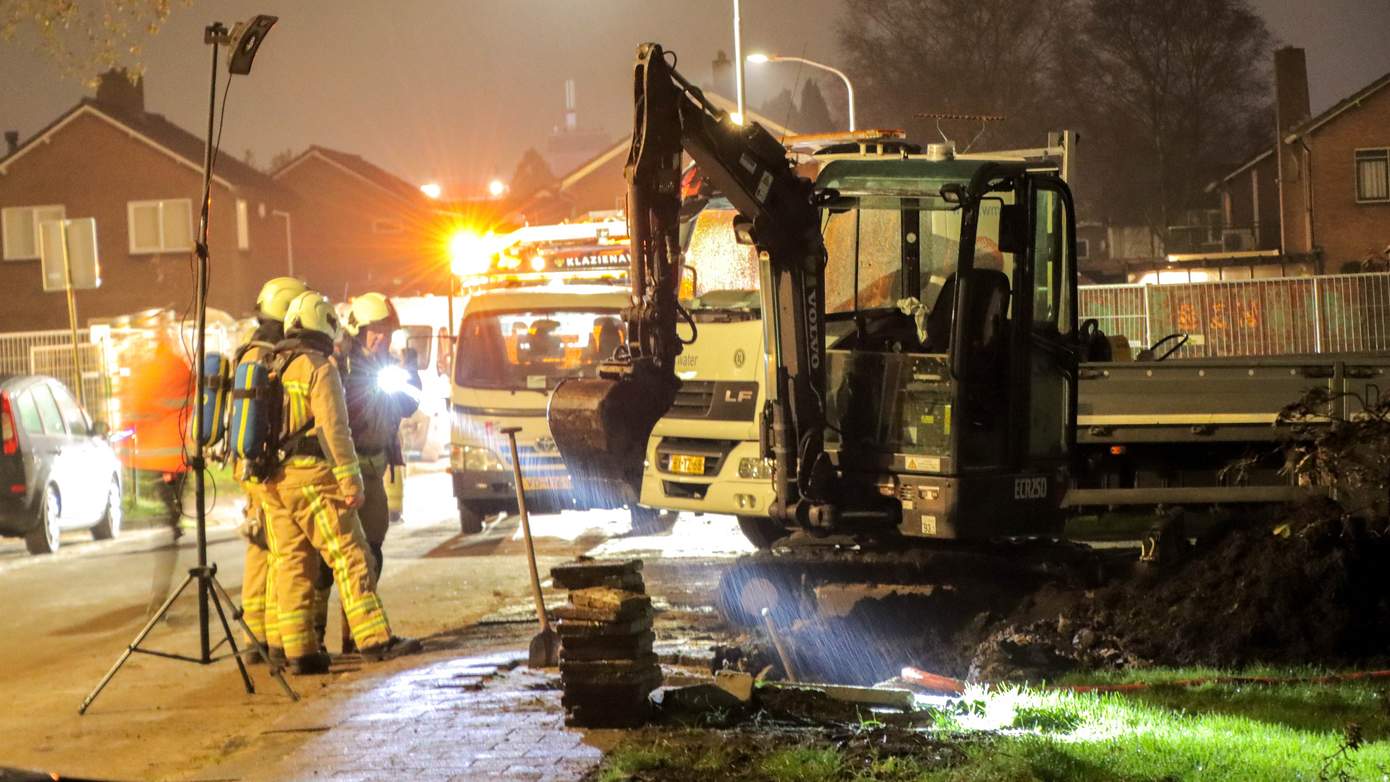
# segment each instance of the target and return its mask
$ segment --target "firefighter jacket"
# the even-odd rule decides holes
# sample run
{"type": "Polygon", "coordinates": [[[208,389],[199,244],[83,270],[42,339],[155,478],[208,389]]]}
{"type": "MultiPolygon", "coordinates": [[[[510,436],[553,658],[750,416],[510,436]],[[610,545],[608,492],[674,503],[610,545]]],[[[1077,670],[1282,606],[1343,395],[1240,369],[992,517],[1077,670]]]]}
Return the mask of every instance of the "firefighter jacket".
{"type": "Polygon", "coordinates": [[[305,466],[319,460],[327,462],[345,495],[352,496],[362,493],[363,485],[356,452],[349,428],[343,388],[338,370],[329,357],[333,346],[326,339],[318,340],[310,336],[288,338],[277,345],[277,351],[292,350],[298,354],[284,367],[281,379],[284,390],[284,432],[293,433],[304,430],[306,434],[295,443],[289,443],[290,452],[287,467],[305,466]]]}
{"type": "Polygon", "coordinates": [[[419,396],[422,385],[418,370],[412,361],[403,366],[388,355],[375,355],[365,352],[354,339],[343,355],[342,362],[349,423],[354,443],[359,453],[375,455],[385,453],[389,464],[403,465],[399,440],[400,422],[414,413],[419,408],[419,396]],[[415,393],[407,391],[387,392],[378,386],[378,376],[382,369],[395,366],[405,369],[408,381],[415,393]]]}

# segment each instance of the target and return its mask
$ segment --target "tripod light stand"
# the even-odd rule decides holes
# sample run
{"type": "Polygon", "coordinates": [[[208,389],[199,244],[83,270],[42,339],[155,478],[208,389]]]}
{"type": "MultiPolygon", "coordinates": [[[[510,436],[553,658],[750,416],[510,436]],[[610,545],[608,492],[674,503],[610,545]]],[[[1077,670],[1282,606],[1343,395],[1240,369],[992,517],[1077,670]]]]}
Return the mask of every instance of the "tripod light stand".
{"type": "MultiPolygon", "coordinates": [[[[200,220],[196,249],[195,303],[196,321],[195,389],[200,398],[194,399],[193,450],[187,464],[195,477],[197,565],[190,569],[185,580],[166,600],[82,703],[78,714],[83,714],[130,657],[136,652],[205,665],[232,657],[236,662],[247,693],[254,693],[254,685],[241,657],[227,617],[228,612],[258,648],[263,658],[269,660],[268,649],[256,639],[243,619],[242,613],[216,578],[216,566],[207,559],[205,450],[202,396],[207,387],[205,360],[206,344],[206,300],[209,266],[208,231],[212,173],[215,147],[216,93],[220,45],[231,46],[228,67],[230,74],[248,75],[256,53],[266,34],[277,20],[275,16],[259,15],[248,22],[238,23],[230,32],[218,21],[204,30],[204,43],[212,45],[212,66],[200,220]],[[200,655],[196,657],[144,649],[140,645],[191,583],[198,585],[200,655]],[[209,603],[217,613],[230,654],[214,658],[215,647],[210,644],[209,621],[209,603]]],[[[278,668],[271,662],[271,672],[291,699],[299,699],[278,668]]]]}

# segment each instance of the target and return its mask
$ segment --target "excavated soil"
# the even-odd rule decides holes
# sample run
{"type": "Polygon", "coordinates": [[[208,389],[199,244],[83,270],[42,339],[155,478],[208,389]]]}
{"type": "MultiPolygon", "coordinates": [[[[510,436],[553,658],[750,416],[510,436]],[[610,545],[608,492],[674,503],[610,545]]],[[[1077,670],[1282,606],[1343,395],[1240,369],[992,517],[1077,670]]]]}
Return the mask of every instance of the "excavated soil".
{"type": "Polygon", "coordinates": [[[1169,563],[1136,566],[1132,575],[1095,591],[1043,596],[990,633],[977,648],[970,675],[986,680],[1037,678],[1070,670],[1110,669],[1156,665],[1236,667],[1256,664],[1365,665],[1383,660],[1390,651],[1390,543],[1383,525],[1345,519],[1337,506],[1325,501],[1287,509],[1279,522],[1250,523],[1232,528],[1194,546],[1183,543],[1167,552],[1169,563]]]}
{"type": "Polygon", "coordinates": [[[804,622],[783,631],[784,643],[801,679],[865,684],[892,678],[906,664],[949,676],[990,682],[1049,679],[1068,672],[1168,666],[1242,667],[1257,664],[1362,667],[1390,661],[1390,536],[1385,519],[1373,524],[1347,519],[1335,505],[1327,501],[1293,507],[1225,527],[1192,545],[1181,533],[1172,537],[1157,564],[1137,563],[1112,572],[1106,581],[1089,589],[1056,582],[1026,593],[986,573],[979,582],[926,598],[866,601],[844,617],[804,622]]]}

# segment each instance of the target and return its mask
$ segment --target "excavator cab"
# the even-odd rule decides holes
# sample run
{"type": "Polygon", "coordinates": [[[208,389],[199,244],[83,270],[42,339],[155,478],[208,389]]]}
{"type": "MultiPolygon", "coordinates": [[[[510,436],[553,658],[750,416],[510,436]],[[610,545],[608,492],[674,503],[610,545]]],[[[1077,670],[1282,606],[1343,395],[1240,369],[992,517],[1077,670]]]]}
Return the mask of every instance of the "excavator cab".
{"type": "Polygon", "coordinates": [[[848,486],[871,486],[899,503],[896,532],[913,537],[976,538],[1047,533],[1057,528],[1074,434],[1076,375],[1074,228],[1070,193],[1058,177],[1017,164],[895,159],[832,162],[820,175],[818,189],[835,195],[821,211],[827,251],[827,321],[834,338],[828,350],[827,446],[840,480],[848,486]]]}

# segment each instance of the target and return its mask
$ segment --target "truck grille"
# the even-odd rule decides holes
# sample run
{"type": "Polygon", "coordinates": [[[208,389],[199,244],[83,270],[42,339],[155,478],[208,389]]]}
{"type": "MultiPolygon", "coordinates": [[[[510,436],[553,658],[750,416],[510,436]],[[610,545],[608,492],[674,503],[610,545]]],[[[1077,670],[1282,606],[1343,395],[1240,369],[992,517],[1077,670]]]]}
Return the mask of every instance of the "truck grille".
{"type": "Polygon", "coordinates": [[[703,418],[708,415],[714,396],[714,381],[703,381],[689,380],[683,382],[672,407],[666,415],[676,418],[703,418]]]}

